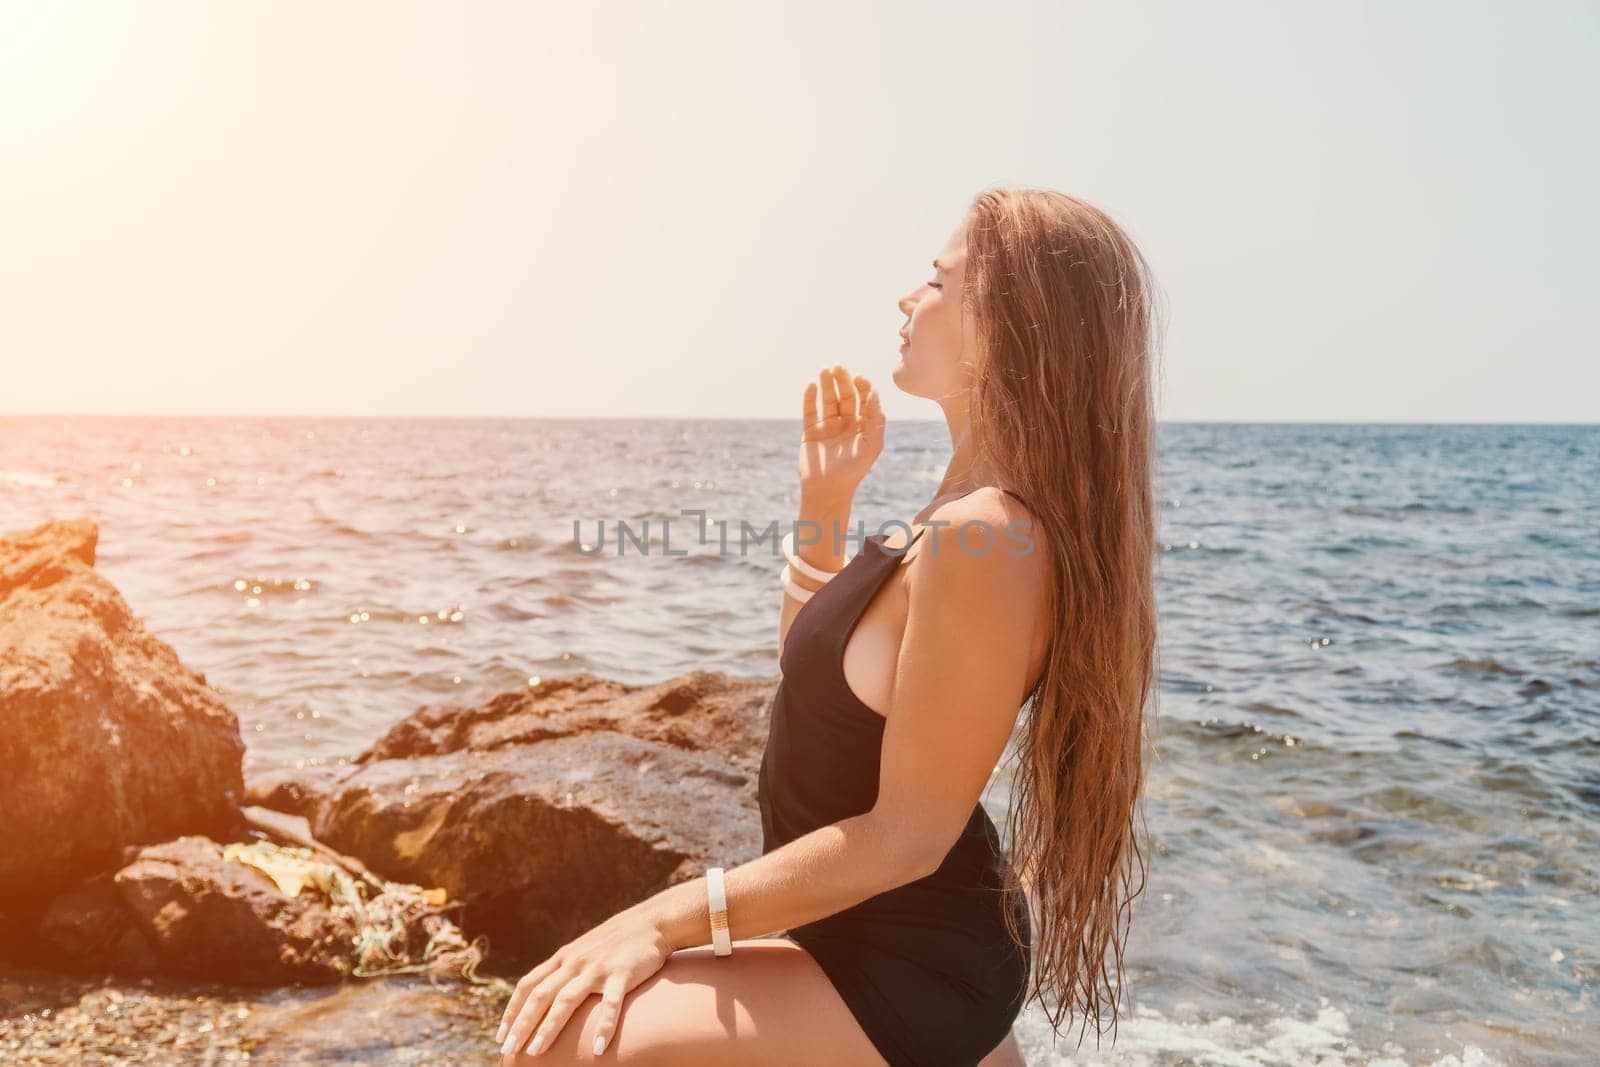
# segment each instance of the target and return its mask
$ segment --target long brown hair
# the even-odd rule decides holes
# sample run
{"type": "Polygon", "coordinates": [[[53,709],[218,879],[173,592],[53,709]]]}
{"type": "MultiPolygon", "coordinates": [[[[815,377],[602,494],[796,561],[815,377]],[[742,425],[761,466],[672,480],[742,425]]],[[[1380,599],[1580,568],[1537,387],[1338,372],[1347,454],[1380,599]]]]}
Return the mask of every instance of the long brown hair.
{"type": "MultiPolygon", "coordinates": [[[[971,421],[981,461],[1028,501],[1052,562],[1052,636],[1046,665],[1025,706],[1009,815],[1007,890],[1025,886],[1035,910],[1032,987],[1059,1035],[1062,1017],[1080,1016],[1080,1030],[1092,1021],[1098,1041],[1108,1013],[1113,1041],[1122,989],[1123,956],[1133,900],[1145,887],[1145,846],[1141,841],[1145,703],[1156,698],[1157,648],[1154,382],[1161,321],[1148,264],[1125,232],[1100,210],[1067,194],[1032,187],[987,188],[974,199],[967,220],[966,308],[977,320],[982,356],[971,396],[971,421]]],[[[1023,941],[1012,911],[1004,908],[1012,938],[1023,941]]]]}

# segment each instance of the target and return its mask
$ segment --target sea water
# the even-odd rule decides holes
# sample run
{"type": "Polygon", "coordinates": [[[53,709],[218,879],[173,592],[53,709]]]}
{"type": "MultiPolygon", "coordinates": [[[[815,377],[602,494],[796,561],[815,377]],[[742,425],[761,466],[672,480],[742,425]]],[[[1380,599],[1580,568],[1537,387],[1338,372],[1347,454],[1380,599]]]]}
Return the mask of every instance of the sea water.
{"type": "MultiPolygon", "coordinates": [[[[1158,484],[1161,669],[1146,804],[1149,880],[1134,912],[1117,1040],[1056,1041],[1036,1004],[1019,1023],[1030,1062],[1254,1065],[1584,1063],[1600,1042],[1600,426],[1162,424],[1158,484]]],[[[739,549],[740,522],[757,532],[795,517],[798,427],[787,420],[520,420],[0,417],[0,533],[82,515],[99,523],[98,569],[240,716],[252,769],[346,759],[421,704],[471,701],[577,670],[639,684],[697,669],[775,677],[780,563],[772,538],[739,549]],[[620,520],[648,547],[617,537],[620,520]]],[[[934,492],[951,446],[941,422],[895,422],[855,505],[866,534],[912,517],[934,492]]],[[[1002,822],[1009,768],[1002,766],[984,801],[1002,822]]]]}

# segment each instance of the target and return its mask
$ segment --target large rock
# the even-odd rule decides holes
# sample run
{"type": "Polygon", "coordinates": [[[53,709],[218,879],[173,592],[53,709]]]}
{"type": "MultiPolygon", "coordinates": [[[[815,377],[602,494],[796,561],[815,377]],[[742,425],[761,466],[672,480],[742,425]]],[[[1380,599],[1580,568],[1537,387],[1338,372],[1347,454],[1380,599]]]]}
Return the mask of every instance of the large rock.
{"type": "Polygon", "coordinates": [[[63,964],[82,959],[124,973],[160,973],[243,984],[333,981],[350,972],[349,947],[357,930],[351,913],[331,907],[326,897],[307,889],[288,897],[262,870],[225,858],[219,844],[202,836],[188,836],[141,849],[134,861],[111,876],[101,875],[51,902],[42,923],[42,937],[61,953],[63,964]]]}
{"type": "Polygon", "coordinates": [[[135,921],[169,971],[193,977],[278,984],[298,980],[335,980],[349,971],[348,948],[357,929],[350,911],[331,907],[324,896],[303,890],[291,898],[258,869],[225,858],[217,843],[204,837],[189,836],[143,849],[136,861],[116,873],[115,884],[135,921]]]}
{"type": "Polygon", "coordinates": [[[708,865],[733,866],[760,855],[761,837],[755,795],[772,681],[731,679],[706,671],[640,688],[582,675],[547,680],[529,691],[503,694],[477,708],[428,707],[402,722],[346,769],[270,773],[250,783],[254,802],[306,815],[317,838],[362,860],[383,877],[442,887],[466,904],[461,923],[472,934],[487,933],[498,959],[518,963],[543,956],[616,912],[674,883],[699,876],[708,865]]]}
{"type": "Polygon", "coordinates": [[[689,751],[708,752],[751,774],[757,773],[767,733],[766,711],[774,692],[775,680],[730,678],[717,672],[696,671],[653,685],[633,686],[583,673],[546,679],[529,688],[499,694],[480,707],[425,706],[391,728],[383,738],[356,759],[356,763],[469,750],[482,751],[595,731],[611,731],[689,751]]]}
{"type": "Polygon", "coordinates": [[[350,976],[423,968],[440,976],[469,974],[481,957],[417,885],[360,884],[314,850],[261,842],[233,843],[225,847],[203,836],[188,836],[140,849],[130,863],[113,874],[99,874],[52,901],[41,923],[41,940],[56,952],[58,965],[139,974],[158,974],[243,985],[334,982],[350,976]]]}
{"type": "Polygon", "coordinates": [[[87,520],[51,523],[0,539],[0,833],[0,911],[31,915],[50,897],[82,877],[119,864],[125,848],[190,833],[226,835],[238,823],[243,747],[237,721],[199,673],[184,666],[171,647],[148,633],[113,586],[93,569],[98,528],[87,520]]]}
{"type": "Polygon", "coordinates": [[[126,905],[115,883],[115,872],[107,871],[96,875],[51,901],[40,923],[40,940],[52,951],[51,963],[65,970],[94,969],[103,972],[129,974],[153,974],[161,970],[159,957],[126,905]]]}

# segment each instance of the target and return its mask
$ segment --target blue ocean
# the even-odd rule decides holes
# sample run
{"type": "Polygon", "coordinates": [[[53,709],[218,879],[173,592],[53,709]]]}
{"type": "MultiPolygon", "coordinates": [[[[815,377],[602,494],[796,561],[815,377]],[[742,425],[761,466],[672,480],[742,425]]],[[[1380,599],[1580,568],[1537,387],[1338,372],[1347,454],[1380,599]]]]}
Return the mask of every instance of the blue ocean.
{"type": "MultiPolygon", "coordinates": [[[[1595,1063],[1600,1032],[1600,426],[1175,423],[1160,427],[1160,693],[1151,715],[1149,882],[1133,916],[1123,1014],[1115,1042],[1051,1038],[1037,1005],[1019,1023],[1029,1062],[1103,1064],[1475,1065],[1595,1063]]],[[[775,677],[780,563],[770,540],[738,551],[738,524],[788,523],[795,515],[798,424],[783,420],[508,420],[0,417],[0,532],[83,515],[100,524],[98,564],[148,625],[218,689],[242,720],[252,769],[346,759],[422,703],[477,701],[535,679],[583,670],[628,682],[653,682],[693,669],[775,677]],[[623,520],[649,547],[616,541],[623,520]]],[[[913,516],[936,487],[951,448],[943,422],[890,422],[886,450],[856,499],[865,533],[913,516]]],[[[984,801],[1002,826],[1009,772],[1003,765],[984,801]]]]}

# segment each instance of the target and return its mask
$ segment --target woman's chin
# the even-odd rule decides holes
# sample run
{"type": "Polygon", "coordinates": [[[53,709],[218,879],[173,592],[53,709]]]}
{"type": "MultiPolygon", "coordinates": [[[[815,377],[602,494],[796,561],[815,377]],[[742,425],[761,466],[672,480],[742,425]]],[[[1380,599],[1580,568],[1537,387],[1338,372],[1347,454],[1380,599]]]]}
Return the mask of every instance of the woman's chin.
{"type": "Polygon", "coordinates": [[[900,359],[892,368],[890,374],[891,380],[899,390],[911,395],[917,395],[914,387],[914,374],[903,352],[900,359]]]}

